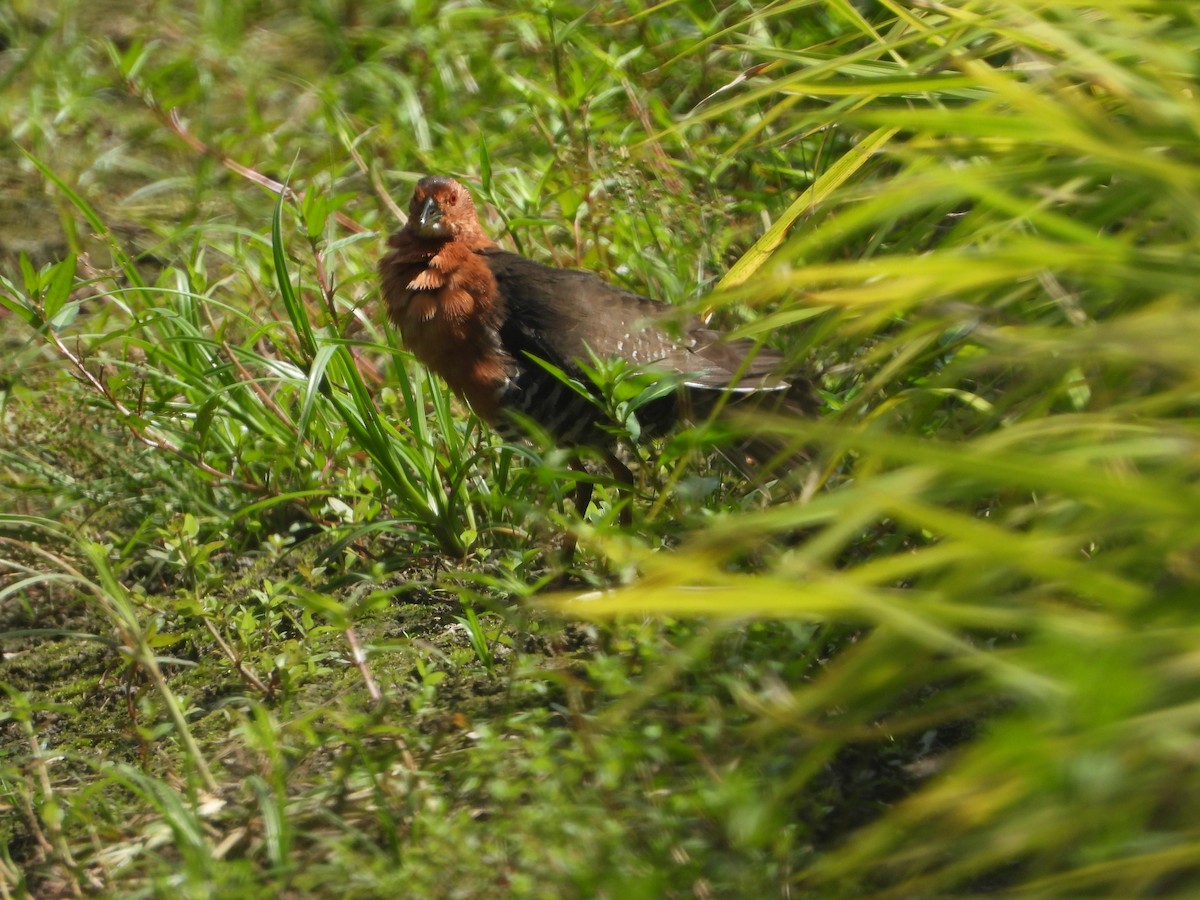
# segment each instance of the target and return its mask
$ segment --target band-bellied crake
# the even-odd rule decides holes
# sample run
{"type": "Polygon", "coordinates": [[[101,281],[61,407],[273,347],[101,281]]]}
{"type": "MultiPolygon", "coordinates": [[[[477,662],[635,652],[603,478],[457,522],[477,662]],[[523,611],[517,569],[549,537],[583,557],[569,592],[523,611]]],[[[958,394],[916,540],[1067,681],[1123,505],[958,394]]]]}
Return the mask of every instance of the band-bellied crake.
{"type": "MultiPolygon", "coordinates": [[[[581,363],[618,356],[650,370],[679,375],[703,408],[703,394],[715,400],[723,390],[781,392],[790,385],[771,373],[781,360],[768,350],[749,356],[756,347],[747,341],[731,341],[691,320],[676,338],[661,323],[669,317],[678,319],[676,308],[609,285],[594,274],[550,267],[502,249],[483,232],[470,194],[459,182],[447,177],[426,177],[416,185],[405,226],[388,239],[389,251],[378,264],[388,312],[412,353],[442,378],[479,416],[508,435],[513,434],[508,413],[519,413],[539,423],[556,441],[569,446],[589,444],[602,448],[616,479],[628,481],[629,471],[612,453],[601,409],[538,363],[539,359],[590,385],[581,363]]],[[[637,411],[643,434],[661,434],[677,420],[680,408],[679,392],[672,392],[637,411]]],[[[576,500],[582,515],[590,498],[591,484],[583,482],[576,500]]]]}

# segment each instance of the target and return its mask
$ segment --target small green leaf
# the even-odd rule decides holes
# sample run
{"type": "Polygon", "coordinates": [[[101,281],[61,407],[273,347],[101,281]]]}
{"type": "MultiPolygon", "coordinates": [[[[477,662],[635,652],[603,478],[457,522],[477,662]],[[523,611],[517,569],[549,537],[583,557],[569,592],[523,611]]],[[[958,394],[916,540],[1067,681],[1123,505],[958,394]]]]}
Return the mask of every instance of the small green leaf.
{"type": "Polygon", "coordinates": [[[315,241],[323,236],[330,211],[330,203],[326,194],[314,189],[309,189],[305,194],[302,203],[302,211],[307,235],[309,239],[315,241]]]}
{"type": "Polygon", "coordinates": [[[45,279],[45,292],[43,296],[43,307],[45,318],[50,321],[53,327],[57,328],[62,327],[56,323],[56,317],[70,295],[74,282],[76,267],[76,259],[74,255],[70,255],[52,267],[45,279]]]}
{"type": "Polygon", "coordinates": [[[55,331],[60,331],[68,327],[74,322],[78,315],[82,301],[72,301],[61,308],[49,323],[51,329],[55,331]]]}
{"type": "Polygon", "coordinates": [[[330,595],[299,586],[293,586],[294,593],[293,598],[297,605],[308,611],[322,616],[336,628],[348,628],[352,623],[349,612],[346,606],[336,600],[330,595]]]}
{"type": "Polygon", "coordinates": [[[19,255],[19,263],[27,295],[32,296],[39,294],[41,287],[41,280],[33,266],[31,261],[25,251],[21,251],[19,255]]]}

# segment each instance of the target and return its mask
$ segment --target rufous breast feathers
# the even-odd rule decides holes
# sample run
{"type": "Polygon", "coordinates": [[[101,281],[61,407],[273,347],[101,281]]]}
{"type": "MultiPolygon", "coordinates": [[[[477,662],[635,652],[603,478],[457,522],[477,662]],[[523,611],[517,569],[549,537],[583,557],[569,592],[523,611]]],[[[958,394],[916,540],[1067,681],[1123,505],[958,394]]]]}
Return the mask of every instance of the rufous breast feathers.
{"type": "Polygon", "coordinates": [[[494,422],[498,414],[499,394],[510,373],[511,362],[502,351],[497,335],[496,280],[485,262],[461,242],[448,241],[432,247],[401,232],[390,241],[393,250],[381,263],[383,290],[390,318],[399,327],[405,345],[426,365],[443,378],[483,418],[494,422]]]}

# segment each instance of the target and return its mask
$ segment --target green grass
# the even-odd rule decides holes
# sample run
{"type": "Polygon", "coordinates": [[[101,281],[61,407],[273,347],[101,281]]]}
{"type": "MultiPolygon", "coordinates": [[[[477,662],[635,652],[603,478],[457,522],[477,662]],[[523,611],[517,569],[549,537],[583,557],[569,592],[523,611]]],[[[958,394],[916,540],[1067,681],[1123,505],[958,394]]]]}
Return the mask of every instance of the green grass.
{"type": "MultiPolygon", "coordinates": [[[[11,5],[0,13],[0,185],[0,895],[219,896],[956,896],[995,892],[1042,896],[1193,896],[1200,887],[1194,818],[1200,526],[1196,283],[1200,283],[1200,15],[1171,0],[1093,2],[625,4],[195,3],[11,5]],[[501,444],[397,345],[379,310],[374,265],[416,178],[433,172],[464,179],[498,241],[543,261],[598,270],[620,285],[711,315],[717,326],[762,339],[816,379],[821,413],[809,420],[749,413],[639,449],[631,526],[620,526],[618,493],[544,442],[501,444]],[[749,481],[723,458],[747,435],[783,449],[780,470],[749,481]],[[601,482],[586,521],[567,499],[580,476],[601,482]],[[565,530],[581,538],[569,573],[553,551],[565,530]]],[[[630,403],[641,384],[614,370],[611,404],[630,403]]]]}

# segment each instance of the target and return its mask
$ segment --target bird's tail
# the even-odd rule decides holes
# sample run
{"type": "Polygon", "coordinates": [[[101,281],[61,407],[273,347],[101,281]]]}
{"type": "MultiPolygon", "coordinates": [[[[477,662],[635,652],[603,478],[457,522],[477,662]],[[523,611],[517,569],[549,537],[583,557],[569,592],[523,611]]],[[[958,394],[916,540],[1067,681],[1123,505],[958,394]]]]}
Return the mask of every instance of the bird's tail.
{"type": "Polygon", "coordinates": [[[732,432],[732,438],[717,448],[721,455],[751,481],[761,483],[777,480],[800,480],[809,467],[812,457],[803,435],[789,436],[787,425],[788,420],[800,421],[815,418],[820,408],[820,400],[812,379],[801,376],[789,376],[788,381],[779,387],[742,393],[691,390],[684,402],[690,404],[689,417],[694,421],[718,421],[732,432]],[[769,418],[773,427],[763,427],[763,421],[769,418]]]}

